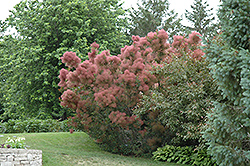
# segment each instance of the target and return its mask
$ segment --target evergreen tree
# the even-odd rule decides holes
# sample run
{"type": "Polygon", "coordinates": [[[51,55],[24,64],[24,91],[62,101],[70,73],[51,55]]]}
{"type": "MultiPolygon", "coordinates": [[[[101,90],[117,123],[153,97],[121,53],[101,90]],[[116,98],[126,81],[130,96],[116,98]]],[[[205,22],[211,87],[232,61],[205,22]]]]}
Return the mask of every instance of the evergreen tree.
{"type": "Polygon", "coordinates": [[[185,15],[185,16],[187,19],[191,24],[191,26],[185,26],[188,35],[190,32],[191,31],[195,31],[200,33],[206,39],[207,39],[212,36],[212,37],[216,34],[216,30],[218,30],[218,24],[214,23],[215,19],[212,12],[213,10],[213,8],[209,8],[209,5],[206,0],[204,3],[203,0],[194,0],[194,2],[192,6],[191,4],[192,11],[190,11],[186,10],[185,15]]]}
{"type": "Polygon", "coordinates": [[[166,30],[170,37],[170,38],[174,35],[172,34],[178,35],[181,30],[182,30],[182,26],[180,22],[182,20],[179,18],[177,18],[177,14],[173,10],[169,11],[169,5],[168,0],[141,0],[141,5],[138,1],[137,3],[138,9],[135,9],[133,6],[129,12],[130,22],[130,35],[138,35],[142,37],[146,36],[148,32],[154,31],[164,28],[162,29],[166,30]]]}
{"type": "Polygon", "coordinates": [[[210,66],[214,79],[217,83],[224,99],[214,102],[214,106],[213,113],[208,115],[208,127],[204,134],[204,138],[207,140],[211,154],[220,166],[250,166],[250,62],[250,31],[249,27],[250,23],[250,0],[222,0],[222,4],[219,10],[219,16],[222,31],[220,35],[216,37],[206,49],[207,60],[210,62],[210,66]]]}
{"type": "Polygon", "coordinates": [[[223,37],[224,36],[226,41],[230,41],[230,45],[234,48],[242,48],[246,49],[250,51],[250,1],[248,0],[234,0],[228,1],[222,0],[223,3],[221,9],[220,7],[218,16],[219,17],[223,33],[223,37]]]}
{"type": "Polygon", "coordinates": [[[180,18],[178,17],[178,13],[177,13],[173,10],[172,10],[168,12],[166,18],[164,20],[163,24],[160,28],[160,29],[163,28],[168,33],[170,42],[173,42],[173,36],[176,35],[183,35],[185,30],[184,31],[184,26],[181,24],[182,18],[180,18]]]}

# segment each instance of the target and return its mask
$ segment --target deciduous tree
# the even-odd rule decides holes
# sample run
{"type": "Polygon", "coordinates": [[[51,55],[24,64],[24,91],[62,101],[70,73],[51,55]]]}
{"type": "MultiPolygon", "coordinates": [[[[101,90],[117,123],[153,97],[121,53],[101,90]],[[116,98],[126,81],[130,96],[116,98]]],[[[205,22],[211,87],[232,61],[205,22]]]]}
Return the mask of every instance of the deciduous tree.
{"type": "Polygon", "coordinates": [[[65,51],[76,51],[81,58],[85,59],[89,50],[89,45],[95,41],[100,43],[100,49],[105,49],[109,47],[112,54],[120,53],[120,49],[126,42],[126,37],[121,30],[126,22],[125,18],[121,18],[125,13],[121,6],[119,0],[94,0],[46,0],[42,1],[34,0],[25,0],[16,5],[7,19],[2,30],[12,27],[17,31],[17,35],[5,36],[1,42],[1,50],[0,64],[1,76],[5,80],[1,79],[1,92],[4,92],[5,104],[5,110],[8,115],[13,118],[17,118],[35,116],[35,117],[46,118],[50,117],[57,118],[61,117],[66,118],[67,115],[62,116],[65,113],[59,104],[60,93],[57,86],[59,69],[64,66],[59,59],[65,51]]]}

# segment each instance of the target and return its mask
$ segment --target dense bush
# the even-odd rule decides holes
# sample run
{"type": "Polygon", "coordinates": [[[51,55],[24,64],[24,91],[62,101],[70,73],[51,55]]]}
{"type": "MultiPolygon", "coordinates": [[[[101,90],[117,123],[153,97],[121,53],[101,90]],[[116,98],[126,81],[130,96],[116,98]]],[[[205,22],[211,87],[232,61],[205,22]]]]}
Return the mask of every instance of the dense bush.
{"type": "MultiPolygon", "coordinates": [[[[175,37],[173,44],[175,48],[177,43],[179,46],[175,50],[175,55],[179,55],[171,58],[170,62],[161,63],[162,65],[154,68],[152,74],[156,76],[159,81],[156,87],[149,91],[151,92],[143,96],[143,98],[134,111],[135,114],[143,117],[148,116],[155,121],[162,124],[168,131],[168,137],[166,140],[168,145],[183,146],[198,145],[201,138],[201,133],[204,129],[205,123],[207,118],[206,114],[211,111],[212,101],[219,96],[217,89],[217,87],[209,73],[208,64],[205,60],[203,51],[199,47],[198,41],[201,39],[197,38],[197,43],[186,42],[185,38],[179,38],[175,37]],[[151,117],[153,114],[158,114],[158,116],[151,117]]],[[[190,40],[195,37],[192,33],[188,39],[190,40]]]]}
{"type": "Polygon", "coordinates": [[[39,132],[67,132],[69,131],[68,120],[60,121],[50,119],[44,120],[34,119],[30,119],[28,120],[9,120],[8,122],[0,123],[0,132],[3,133],[21,133],[28,132],[26,133],[39,132]]]}
{"type": "MultiPolygon", "coordinates": [[[[88,54],[89,59],[81,63],[81,59],[77,57],[75,53],[71,52],[66,52],[61,59],[70,69],[62,69],[59,76],[61,89],[64,93],[61,97],[61,105],[76,110],[76,116],[72,118],[72,125],[83,129],[101,145],[106,150],[127,155],[134,154],[142,154],[149,153],[156,148],[165,144],[171,133],[167,126],[157,120],[158,115],[157,111],[152,111],[149,116],[136,116],[133,111],[137,106],[143,94],[148,95],[150,89],[154,89],[158,85],[165,81],[154,72],[158,67],[166,65],[175,59],[175,57],[181,57],[185,55],[192,57],[193,61],[201,61],[203,53],[198,47],[201,40],[194,31],[187,39],[182,36],[176,36],[172,45],[167,43],[168,35],[163,29],[157,32],[150,32],[146,37],[132,36],[133,44],[125,47],[121,49],[121,54],[117,56],[111,56],[109,51],[104,51],[98,54],[98,44],[92,43],[92,52],[88,54]]],[[[199,115],[200,118],[204,115],[199,115]]],[[[202,86],[200,82],[199,86],[202,86]]]]}
{"type": "Polygon", "coordinates": [[[153,152],[153,159],[157,161],[164,161],[177,163],[182,164],[186,164],[194,166],[215,166],[217,165],[215,161],[214,160],[213,161],[211,156],[207,154],[207,150],[205,149],[200,149],[198,150],[192,147],[188,146],[182,147],[178,146],[178,147],[170,145],[165,145],[164,147],[158,148],[157,147],[157,151],[153,152]]]}

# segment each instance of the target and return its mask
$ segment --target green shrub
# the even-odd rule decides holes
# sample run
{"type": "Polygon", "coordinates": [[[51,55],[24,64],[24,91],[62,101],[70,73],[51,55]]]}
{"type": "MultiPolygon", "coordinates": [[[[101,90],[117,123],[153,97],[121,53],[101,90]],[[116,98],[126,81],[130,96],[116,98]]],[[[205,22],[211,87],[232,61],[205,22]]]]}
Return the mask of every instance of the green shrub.
{"type": "MultiPolygon", "coordinates": [[[[134,112],[137,115],[145,117],[151,117],[154,121],[162,124],[168,133],[164,144],[179,146],[186,146],[199,145],[201,138],[201,132],[204,131],[205,123],[207,119],[206,114],[211,111],[212,101],[219,96],[219,92],[209,72],[208,64],[203,55],[204,53],[196,47],[192,46],[195,51],[191,54],[185,51],[185,47],[179,50],[179,56],[173,56],[170,63],[166,62],[161,65],[156,67],[152,72],[157,77],[159,81],[155,88],[150,90],[150,93],[143,95],[143,98],[134,112]],[[195,60],[194,55],[200,58],[195,60]],[[198,56],[195,52],[199,52],[198,56]]],[[[186,42],[182,40],[183,44],[186,42]]]]}
{"type": "Polygon", "coordinates": [[[153,152],[153,159],[159,161],[164,161],[177,163],[182,164],[188,164],[194,166],[216,166],[216,162],[211,159],[212,157],[207,154],[207,150],[206,149],[196,150],[195,148],[188,146],[182,147],[178,146],[178,147],[170,145],[165,145],[164,147],[158,148],[157,147],[157,151],[153,152]]]}
{"type": "Polygon", "coordinates": [[[68,120],[60,121],[50,119],[44,120],[34,119],[31,119],[27,120],[10,120],[7,122],[1,123],[0,132],[3,133],[21,133],[28,132],[26,133],[41,132],[68,132],[69,130],[68,124],[68,120]]]}

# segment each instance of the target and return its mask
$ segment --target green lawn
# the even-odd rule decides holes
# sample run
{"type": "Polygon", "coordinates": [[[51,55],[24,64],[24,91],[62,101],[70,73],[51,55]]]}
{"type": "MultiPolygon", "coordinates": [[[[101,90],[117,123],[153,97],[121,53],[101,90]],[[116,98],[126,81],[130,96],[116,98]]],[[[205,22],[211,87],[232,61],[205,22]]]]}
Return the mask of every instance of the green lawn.
{"type": "Polygon", "coordinates": [[[88,166],[146,166],[182,166],[179,164],[173,164],[161,162],[157,162],[150,159],[130,157],[112,154],[101,150],[88,135],[82,132],[76,132],[72,134],[65,132],[67,133],[36,133],[14,134],[3,134],[3,137],[0,138],[0,143],[3,143],[7,136],[24,136],[26,139],[26,144],[31,147],[28,149],[37,149],[43,151],[43,166],[77,166],[81,165],[88,166]]]}

